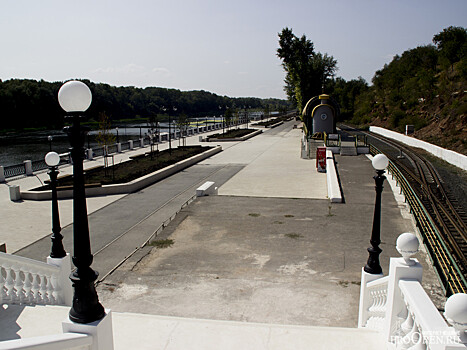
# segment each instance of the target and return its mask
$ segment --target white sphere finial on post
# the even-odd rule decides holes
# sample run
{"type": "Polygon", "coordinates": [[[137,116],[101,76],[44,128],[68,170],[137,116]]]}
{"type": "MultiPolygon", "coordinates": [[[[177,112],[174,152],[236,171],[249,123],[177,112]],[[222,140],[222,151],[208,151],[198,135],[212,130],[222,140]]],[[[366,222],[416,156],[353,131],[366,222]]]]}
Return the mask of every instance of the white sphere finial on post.
{"type": "Polygon", "coordinates": [[[402,234],[397,238],[396,245],[396,249],[402,256],[408,266],[411,266],[415,264],[415,260],[409,259],[418,252],[419,248],[419,242],[416,236],[411,233],[407,232],[402,234]]]}
{"type": "Polygon", "coordinates": [[[467,327],[467,294],[463,293],[457,293],[448,298],[445,305],[445,312],[444,314],[447,320],[454,328],[458,333],[461,342],[465,344],[467,343],[467,333],[466,335],[467,327]]]}

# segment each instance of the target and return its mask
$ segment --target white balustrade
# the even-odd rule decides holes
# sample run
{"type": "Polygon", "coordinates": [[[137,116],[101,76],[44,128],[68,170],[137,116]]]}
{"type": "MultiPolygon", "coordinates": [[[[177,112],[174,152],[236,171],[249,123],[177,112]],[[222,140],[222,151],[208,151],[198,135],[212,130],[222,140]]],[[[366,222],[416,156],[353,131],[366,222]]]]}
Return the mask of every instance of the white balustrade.
{"type": "Polygon", "coordinates": [[[72,291],[71,286],[71,282],[68,277],[71,271],[71,264],[69,255],[62,259],[48,259],[48,264],[19,256],[4,253],[0,251],[0,303],[25,304],[71,305],[72,291]]]}
{"type": "Polygon", "coordinates": [[[445,321],[421,285],[422,275],[422,268],[416,259],[409,258],[418,251],[418,241],[415,235],[408,233],[404,233],[397,239],[396,248],[401,254],[403,258],[390,258],[389,276],[371,275],[362,270],[362,280],[358,326],[362,328],[370,328],[380,332],[387,343],[383,348],[393,349],[430,350],[442,350],[467,349],[467,295],[462,293],[451,296],[446,303],[446,318],[454,327],[450,327],[445,321]]]}

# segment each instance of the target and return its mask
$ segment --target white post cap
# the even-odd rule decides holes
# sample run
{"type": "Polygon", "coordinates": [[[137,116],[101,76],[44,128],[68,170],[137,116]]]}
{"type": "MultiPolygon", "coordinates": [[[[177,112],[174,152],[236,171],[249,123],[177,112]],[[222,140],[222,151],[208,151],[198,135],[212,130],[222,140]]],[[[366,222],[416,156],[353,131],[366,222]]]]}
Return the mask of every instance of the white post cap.
{"type": "Polygon", "coordinates": [[[408,266],[414,265],[415,264],[414,260],[409,259],[418,252],[419,248],[419,242],[416,236],[417,235],[407,232],[402,234],[397,238],[396,245],[396,249],[402,256],[408,266]]]}
{"type": "Polygon", "coordinates": [[[467,336],[466,332],[467,328],[467,294],[463,293],[457,293],[448,298],[445,305],[445,312],[444,314],[448,322],[455,328],[458,333],[460,339],[463,343],[467,343],[467,336]]]}

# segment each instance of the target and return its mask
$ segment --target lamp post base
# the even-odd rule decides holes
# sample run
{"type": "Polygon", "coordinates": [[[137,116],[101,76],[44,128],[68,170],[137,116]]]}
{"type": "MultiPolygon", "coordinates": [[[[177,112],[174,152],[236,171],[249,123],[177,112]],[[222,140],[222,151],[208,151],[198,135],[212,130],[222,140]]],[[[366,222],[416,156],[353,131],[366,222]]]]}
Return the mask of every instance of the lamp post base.
{"type": "Polygon", "coordinates": [[[366,250],[369,252],[369,257],[367,263],[364,268],[364,271],[370,274],[382,274],[382,268],[381,268],[379,260],[379,256],[382,251],[379,247],[370,247],[366,250]]]}
{"type": "Polygon", "coordinates": [[[85,272],[86,276],[79,276],[82,274],[76,271],[70,275],[74,291],[72,306],[69,315],[70,320],[77,323],[90,323],[102,319],[105,315],[104,307],[100,303],[94,286],[94,282],[99,274],[90,268],[85,272]]]}

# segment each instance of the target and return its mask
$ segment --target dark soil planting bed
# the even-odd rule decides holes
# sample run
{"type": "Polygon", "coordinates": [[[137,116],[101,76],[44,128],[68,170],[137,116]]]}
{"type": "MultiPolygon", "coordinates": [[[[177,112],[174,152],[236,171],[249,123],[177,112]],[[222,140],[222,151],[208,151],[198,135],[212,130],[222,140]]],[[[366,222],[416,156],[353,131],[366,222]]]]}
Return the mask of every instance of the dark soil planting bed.
{"type": "MultiPolygon", "coordinates": [[[[204,152],[214,147],[194,146],[173,148],[172,150],[156,151],[152,152],[152,158],[150,153],[133,157],[131,157],[131,160],[110,166],[105,169],[101,167],[89,170],[85,172],[85,184],[90,185],[104,185],[120,183],[125,183],[136,179],[159,170],[183,160],[204,152]]],[[[72,175],[58,180],[58,187],[68,188],[73,185],[72,175]]],[[[49,185],[34,190],[49,190],[49,185]]]]}
{"type": "Polygon", "coordinates": [[[214,134],[209,136],[208,138],[210,139],[237,138],[242,137],[256,131],[255,129],[233,129],[235,130],[231,130],[224,133],[214,134]]]}

